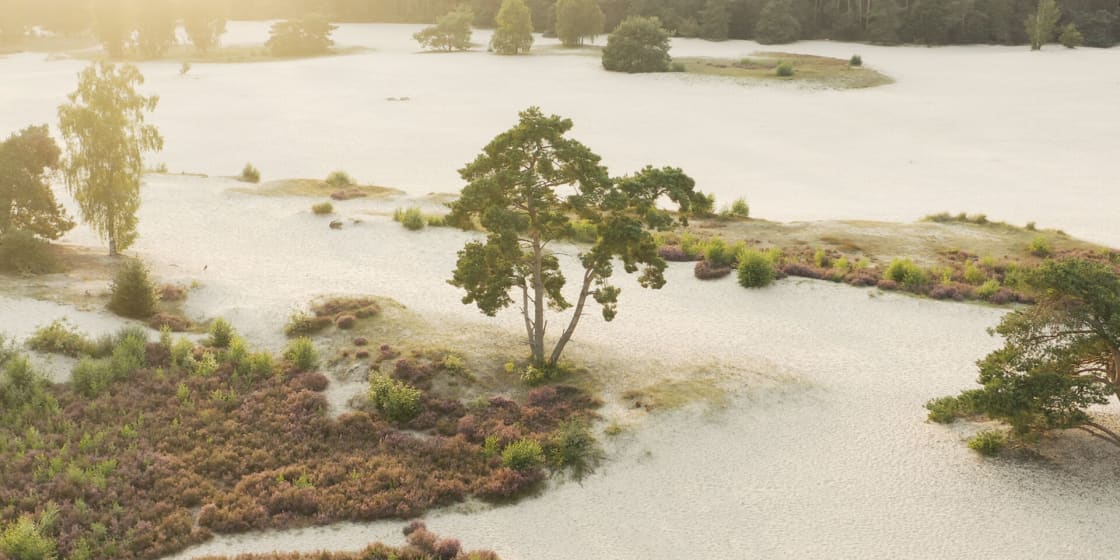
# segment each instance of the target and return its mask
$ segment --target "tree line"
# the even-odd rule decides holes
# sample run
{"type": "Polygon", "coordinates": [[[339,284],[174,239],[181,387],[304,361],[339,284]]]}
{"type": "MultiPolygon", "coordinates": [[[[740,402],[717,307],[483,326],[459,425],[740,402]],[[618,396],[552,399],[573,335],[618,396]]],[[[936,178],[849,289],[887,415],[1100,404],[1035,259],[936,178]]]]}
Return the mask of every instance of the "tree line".
{"type": "MultiPolygon", "coordinates": [[[[711,39],[760,39],[771,44],[802,39],[826,39],[894,44],[1032,44],[1025,22],[1038,9],[1037,0],[596,0],[602,12],[604,30],[613,30],[628,16],[657,17],[674,36],[711,39]]],[[[133,28],[138,37],[161,37],[151,41],[138,40],[137,48],[159,50],[166,34],[155,32],[178,19],[214,22],[215,14],[234,19],[298,18],[308,14],[320,14],[333,21],[430,23],[457,8],[470,8],[475,26],[494,28],[503,0],[9,0],[10,5],[0,15],[0,41],[12,42],[33,25],[66,34],[114,25],[133,28]]],[[[1087,46],[1108,47],[1120,41],[1120,5],[1114,0],[1058,0],[1057,29],[1075,25],[1087,46]]],[[[525,0],[535,31],[551,35],[563,30],[557,28],[557,0],[525,0]]],[[[195,26],[204,34],[205,22],[195,26]]]]}

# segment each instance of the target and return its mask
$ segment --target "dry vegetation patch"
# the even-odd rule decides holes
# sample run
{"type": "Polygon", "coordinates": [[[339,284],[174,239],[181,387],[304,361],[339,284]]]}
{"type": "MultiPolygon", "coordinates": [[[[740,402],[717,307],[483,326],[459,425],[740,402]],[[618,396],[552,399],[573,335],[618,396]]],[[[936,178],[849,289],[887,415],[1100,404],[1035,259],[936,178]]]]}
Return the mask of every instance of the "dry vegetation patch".
{"type": "Polygon", "coordinates": [[[316,179],[287,179],[267,182],[257,186],[246,186],[231,188],[233,192],[267,196],[281,196],[330,197],[339,200],[362,197],[377,198],[385,198],[402,195],[403,191],[388,187],[369,185],[357,185],[341,188],[331,185],[324,180],[316,179]]]}
{"type": "Polygon", "coordinates": [[[688,73],[772,81],[786,81],[799,82],[828,89],[854,89],[872,87],[892,83],[891,78],[871,68],[861,66],[852,67],[847,60],[812,55],[778,52],[759,52],[739,60],[697,57],[674,58],[674,63],[682,64],[688,73]],[[789,77],[778,76],[776,70],[782,62],[792,64],[794,75],[789,77]]]}

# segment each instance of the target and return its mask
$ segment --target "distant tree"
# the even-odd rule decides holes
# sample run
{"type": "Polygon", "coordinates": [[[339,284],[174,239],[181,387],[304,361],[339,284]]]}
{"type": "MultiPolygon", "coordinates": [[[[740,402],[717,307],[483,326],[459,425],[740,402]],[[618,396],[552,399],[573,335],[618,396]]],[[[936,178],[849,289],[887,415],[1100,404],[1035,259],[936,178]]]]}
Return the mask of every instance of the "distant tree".
{"type": "Polygon", "coordinates": [[[132,34],[135,18],[132,12],[131,3],[124,0],[94,0],[94,23],[93,27],[95,34],[105,50],[111,58],[122,58],[132,43],[132,34]]]}
{"type": "Polygon", "coordinates": [[[61,152],[48,130],[47,125],[28,127],[0,143],[0,235],[16,230],[26,231],[45,239],[56,240],[75,225],[55,198],[49,181],[50,173],[58,169],[61,152]]]}
{"type": "Polygon", "coordinates": [[[722,41],[728,39],[730,18],[729,5],[729,0],[707,0],[703,8],[700,13],[700,36],[705,39],[716,41],[722,41]]]}
{"type": "Polygon", "coordinates": [[[139,54],[144,58],[153,59],[162,57],[176,41],[175,29],[177,20],[173,0],[143,0],[137,3],[136,34],[136,47],[139,54]]]}
{"type": "Polygon", "coordinates": [[[495,27],[496,23],[496,17],[502,4],[502,0],[471,0],[470,5],[475,18],[474,22],[476,26],[491,28],[495,27]]]}
{"type": "Polygon", "coordinates": [[[491,47],[497,54],[512,55],[529,52],[534,40],[533,35],[533,25],[529,9],[522,0],[505,0],[496,18],[497,27],[491,41],[491,47]]]}
{"type": "Polygon", "coordinates": [[[70,102],[59,107],[60,130],[67,146],[67,154],[63,167],[68,188],[74,195],[84,221],[109,242],[109,254],[115,256],[132,245],[137,235],[137,212],[140,202],[139,187],[143,167],[142,152],[162,150],[163,138],[154,126],[144,124],[144,113],[153,111],[158,103],[158,96],[144,96],[137,93],[136,86],[143,84],[144,78],[136,66],[99,63],[80,72],[78,89],[68,97],[70,102]]]}
{"type": "Polygon", "coordinates": [[[955,409],[983,415],[1009,423],[1017,434],[1057,429],[1080,429],[1120,447],[1120,435],[1093,421],[1086,411],[1090,406],[1107,403],[1111,396],[1120,396],[1120,276],[1108,265],[1079,260],[1046,262],[1031,275],[1030,282],[1040,296],[1035,305],[1006,314],[993,332],[1004,338],[1004,345],[978,362],[980,373],[978,382],[983,388],[966,391],[956,398],[955,409]]]}
{"type": "Polygon", "coordinates": [[[596,0],[559,0],[556,4],[556,33],[564,45],[570,47],[581,46],[586,38],[593,38],[602,32],[605,19],[604,15],[596,0]]]}
{"type": "Polygon", "coordinates": [[[867,39],[873,43],[887,45],[893,45],[899,43],[898,30],[900,26],[899,9],[894,0],[880,0],[871,7],[868,18],[867,33],[867,39]]]}
{"type": "Polygon", "coordinates": [[[777,44],[795,42],[801,37],[801,26],[794,14],[791,0],[770,0],[765,4],[755,29],[755,40],[762,44],[777,44]]]}
{"type": "Polygon", "coordinates": [[[605,321],[615,318],[620,290],[608,282],[618,261],[629,274],[640,271],[639,284],[650,289],[663,287],[666,265],[649,230],[673,227],[678,218],[657,205],[663,199],[671,201],[686,221],[693,202],[703,196],[694,191],[694,182],[679,169],[647,167],[634,176],[611,180],[597,155],[581,143],[565,137],[573,122],[558,116],[546,116],[536,107],[521,112],[519,124],[494,138],[474,161],[459,171],[467,184],[452,207],[449,222],[467,227],[478,223],[486,233],[486,240],[469,242],[459,253],[451,284],[467,291],[462,303],[475,305],[489,317],[516,303],[521,307],[533,365],[546,371],[555,367],[583,315],[589,298],[600,304],[605,321]],[[577,257],[582,268],[574,305],[562,294],[566,281],[557,256],[549,249],[552,243],[571,237],[574,219],[586,220],[598,229],[597,241],[577,257]],[[561,311],[574,307],[573,313],[550,352],[546,346],[546,309],[561,311]]]}
{"type": "Polygon", "coordinates": [[[338,28],[319,15],[310,15],[303,18],[287,20],[273,24],[270,30],[270,37],[266,42],[266,46],[274,57],[313,55],[327,53],[334,44],[331,35],[338,28]]]}
{"type": "Polygon", "coordinates": [[[1074,23],[1070,23],[1063,27],[1059,37],[1060,44],[1067,48],[1075,48],[1082,45],[1084,42],[1084,38],[1074,23]]]}
{"type": "Polygon", "coordinates": [[[471,45],[472,25],[474,18],[473,12],[467,6],[460,6],[459,8],[442,16],[437,20],[436,25],[428,27],[414,34],[413,38],[426,48],[448,51],[469,49],[471,45]]]}
{"type": "Polygon", "coordinates": [[[613,33],[608,36],[607,46],[603,49],[602,64],[606,70],[632,73],[647,72],[663,72],[669,69],[671,59],[669,55],[670,45],[669,32],[663,28],[657,18],[631,16],[624,20],[613,33]]]}
{"type": "Polygon", "coordinates": [[[948,27],[948,5],[942,0],[915,0],[911,5],[907,18],[906,24],[915,42],[931,45],[946,43],[948,27]]]}
{"type": "Polygon", "coordinates": [[[1117,32],[1116,36],[1120,36],[1120,27],[1115,26],[1119,16],[1107,10],[1098,10],[1093,12],[1082,14],[1076,19],[1076,25],[1083,37],[1085,46],[1105,48],[1112,46],[1117,42],[1113,32],[1114,27],[1117,32]]]}
{"type": "Polygon", "coordinates": [[[1039,0],[1036,11],[1027,18],[1025,25],[1032,50],[1040,50],[1044,44],[1052,41],[1056,32],[1056,25],[1061,16],[1061,12],[1054,0],[1039,0]]]}
{"type": "Polygon", "coordinates": [[[188,37],[197,50],[204,54],[220,45],[220,38],[226,31],[226,20],[225,3],[221,0],[192,0],[183,4],[183,24],[188,37]]]}

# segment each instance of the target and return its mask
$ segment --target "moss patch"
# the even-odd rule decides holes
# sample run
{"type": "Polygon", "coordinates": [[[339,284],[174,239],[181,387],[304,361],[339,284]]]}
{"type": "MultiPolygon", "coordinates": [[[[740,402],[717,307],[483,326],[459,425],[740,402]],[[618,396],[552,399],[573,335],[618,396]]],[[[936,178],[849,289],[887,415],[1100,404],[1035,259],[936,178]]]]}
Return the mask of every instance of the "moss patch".
{"type": "Polygon", "coordinates": [[[701,378],[682,380],[663,380],[640,389],[625,391],[621,397],[634,408],[673,410],[695,403],[700,403],[712,406],[721,406],[726,405],[728,398],[727,390],[719,384],[718,380],[711,378],[701,378]]]}

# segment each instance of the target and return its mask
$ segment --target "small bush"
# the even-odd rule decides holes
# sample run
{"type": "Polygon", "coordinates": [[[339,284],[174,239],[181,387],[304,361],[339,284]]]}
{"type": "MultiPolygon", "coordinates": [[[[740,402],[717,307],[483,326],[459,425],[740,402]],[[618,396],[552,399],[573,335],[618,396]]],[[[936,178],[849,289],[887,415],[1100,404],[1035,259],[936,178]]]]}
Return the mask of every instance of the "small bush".
{"type": "Polygon", "coordinates": [[[747,288],[761,288],[769,285],[775,280],[775,274],[773,264],[767,256],[755,250],[745,250],[739,255],[738,280],[740,285],[747,288]]]}
{"type": "Polygon", "coordinates": [[[407,229],[414,231],[423,229],[426,225],[426,221],[419,207],[411,207],[406,209],[397,208],[394,212],[393,219],[401,224],[407,229]]]}
{"type": "Polygon", "coordinates": [[[719,279],[728,276],[731,272],[732,268],[729,266],[713,266],[708,260],[702,260],[697,262],[694,268],[694,275],[697,279],[704,280],[710,280],[719,279]]]}
{"type": "Polygon", "coordinates": [[[996,455],[1002,450],[1006,443],[1006,438],[1003,433],[995,430],[986,430],[978,433],[968,440],[968,447],[986,456],[992,456],[996,455]]]}
{"type": "Polygon", "coordinates": [[[928,411],[928,419],[934,422],[944,424],[952,423],[957,419],[971,412],[971,410],[965,410],[962,406],[962,400],[954,396],[946,396],[931,400],[926,403],[925,407],[928,411]]]}
{"type": "Polygon", "coordinates": [[[261,176],[260,171],[250,163],[246,163],[239,178],[241,181],[253,183],[259,183],[261,176]]]}
{"type": "Polygon", "coordinates": [[[704,247],[703,252],[704,260],[707,261],[712,268],[717,268],[730,267],[735,261],[736,256],[734,250],[721,238],[716,237],[710,240],[704,247]]]}
{"type": "Polygon", "coordinates": [[[422,392],[402,382],[383,375],[372,376],[370,382],[369,397],[374,406],[390,421],[402,423],[413,419],[420,413],[422,392]]]}
{"type": "Polygon", "coordinates": [[[38,352],[62,354],[76,358],[85,355],[92,355],[96,353],[97,347],[92,341],[79,332],[65,319],[55,321],[44,327],[39,328],[27,342],[29,348],[38,352]]]}
{"type": "Polygon", "coordinates": [[[563,423],[549,442],[547,451],[550,467],[555,470],[569,469],[573,477],[578,480],[591,473],[603,458],[604,454],[598,442],[594,437],[587,422],[575,420],[563,423]]]}
{"type": "Polygon", "coordinates": [[[209,337],[207,341],[207,345],[214,348],[229,348],[231,342],[235,334],[231,325],[223,318],[219,318],[214,321],[209,330],[209,337]]]}
{"type": "Polygon", "coordinates": [[[863,63],[861,55],[855,54],[850,57],[849,64],[852,67],[861,67],[863,63]]]}
{"type": "Polygon", "coordinates": [[[1025,225],[1025,229],[1029,231],[1036,231],[1037,227],[1036,222],[1032,221],[1031,221],[1025,225]]]}
{"type": "Polygon", "coordinates": [[[45,274],[58,271],[60,267],[54,256],[50,251],[49,243],[26,231],[20,230],[13,230],[0,235],[0,270],[25,274],[45,274]]]}
{"type": "Polygon", "coordinates": [[[173,332],[185,332],[191,329],[193,325],[191,321],[183,317],[177,315],[166,313],[157,313],[149,319],[148,324],[150,327],[157,330],[168,329],[173,332]]]}
{"type": "Polygon", "coordinates": [[[3,529],[0,535],[0,555],[15,560],[54,560],[56,556],[56,546],[53,540],[44,534],[46,528],[42,522],[36,523],[28,516],[23,516],[3,529]]]}
{"type": "Polygon", "coordinates": [[[509,444],[502,450],[502,465],[517,471],[522,471],[534,468],[544,464],[544,454],[541,445],[536,441],[531,439],[523,438],[518,441],[509,444]]]}
{"type": "Polygon", "coordinates": [[[344,171],[338,170],[329,174],[325,181],[330,186],[333,188],[343,188],[355,185],[354,179],[344,171]]]}
{"type": "Polygon", "coordinates": [[[1027,248],[1029,253],[1037,257],[1044,258],[1051,256],[1052,252],[1052,245],[1041,235],[1033,238],[1031,242],[1029,243],[1027,248]]]}
{"type": "Polygon", "coordinates": [[[1082,45],[1085,39],[1074,23],[1070,23],[1063,27],[1058,39],[1059,41],[1064,47],[1072,49],[1082,45]]]}
{"type": "Polygon", "coordinates": [[[909,259],[895,259],[890,264],[884,274],[885,278],[910,290],[919,290],[925,287],[930,283],[928,273],[909,259]]]}
{"type": "Polygon", "coordinates": [[[140,319],[148,318],[154,314],[156,305],[155,287],[151,281],[147,267],[139,259],[129,259],[119,267],[116,275],[111,285],[111,298],[108,306],[110,310],[119,315],[126,317],[140,319]]]}
{"type": "Polygon", "coordinates": [[[782,62],[777,65],[775,72],[777,76],[782,77],[792,77],[794,74],[794,70],[793,65],[789,62],[782,62]]]}
{"type": "Polygon", "coordinates": [[[323,202],[312,205],[312,212],[316,215],[328,215],[334,212],[333,204],[330,202],[323,202]]]}
{"type": "Polygon", "coordinates": [[[283,358],[299,371],[310,371],[317,367],[319,360],[318,354],[311,340],[305,337],[300,337],[290,342],[283,353],[283,358]]]}
{"type": "Polygon", "coordinates": [[[988,275],[982,267],[970,262],[964,267],[963,278],[966,283],[974,285],[978,285],[982,284],[988,280],[988,275]]]}
{"type": "Polygon", "coordinates": [[[750,212],[749,206],[744,198],[738,198],[731,203],[730,207],[725,207],[721,212],[722,217],[749,218],[750,212]]]}
{"type": "Polygon", "coordinates": [[[989,300],[1002,289],[999,281],[995,279],[991,279],[984,282],[975,292],[977,296],[982,299],[989,300]]]}

